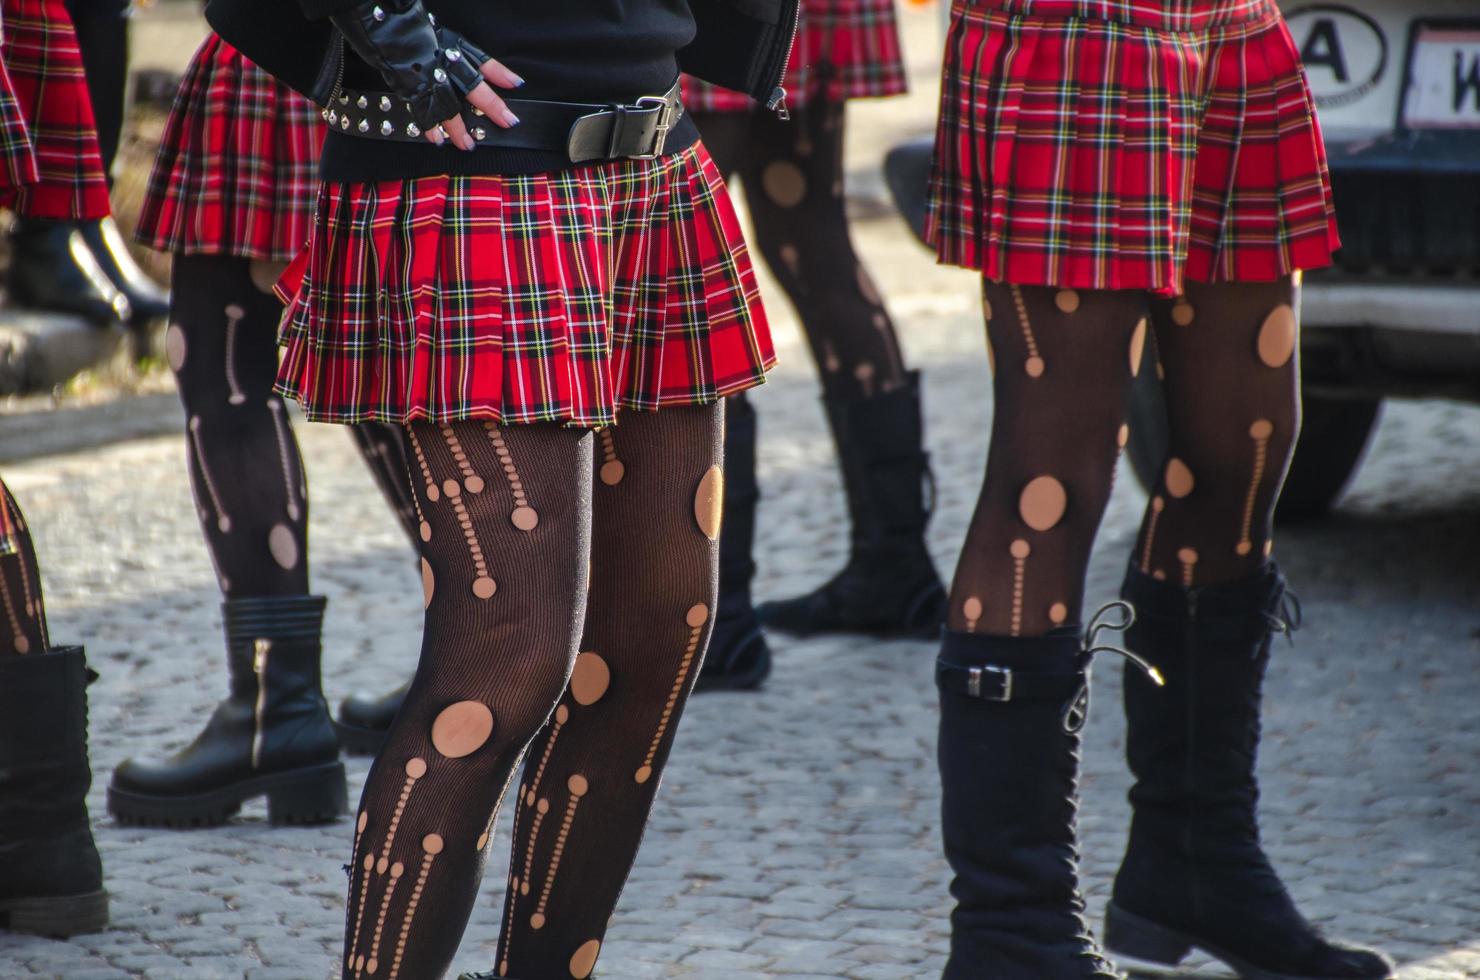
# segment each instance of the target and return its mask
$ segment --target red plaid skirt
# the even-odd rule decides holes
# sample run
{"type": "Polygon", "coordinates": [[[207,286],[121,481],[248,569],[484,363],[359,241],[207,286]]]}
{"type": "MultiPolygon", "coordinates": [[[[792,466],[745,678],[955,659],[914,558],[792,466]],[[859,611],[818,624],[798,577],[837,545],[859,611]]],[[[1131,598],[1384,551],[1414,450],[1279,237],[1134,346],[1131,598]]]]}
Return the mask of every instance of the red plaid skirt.
{"type": "Polygon", "coordinates": [[[1266,281],[1327,264],[1338,245],[1324,146],[1299,56],[1273,0],[1211,0],[1196,5],[1162,0],[956,0],[948,42],[927,231],[942,262],[980,269],[990,279],[1028,285],[1179,292],[1184,281],[1266,281]]]}
{"type": "Polygon", "coordinates": [[[253,64],[213,33],[200,46],[184,77],[165,128],[136,231],[136,240],[155,249],[185,254],[220,254],[267,260],[292,260],[308,239],[311,205],[318,186],[314,175],[324,127],[317,108],[253,64]]]}
{"type": "Polygon", "coordinates": [[[291,297],[284,321],[278,391],[299,401],[309,419],[334,422],[492,419],[506,423],[554,421],[590,427],[613,423],[619,410],[705,403],[760,383],[775,358],[751,263],[723,179],[701,144],[655,161],[624,160],[529,176],[436,177],[366,184],[325,184],[320,192],[309,246],[284,276],[279,290],[291,297]]]}
{"type": "MultiPolygon", "coordinates": [[[[2,60],[0,60],[0,195],[10,194],[39,180],[39,175],[27,125],[16,96],[13,84],[2,60]]],[[[3,50],[4,27],[0,22],[0,50],[3,50]]]]}
{"type": "Polygon", "coordinates": [[[0,206],[9,207],[26,216],[64,220],[94,220],[110,214],[109,196],[96,134],[96,126],[74,29],[62,0],[3,0],[4,36],[0,56],[12,82],[16,99],[28,130],[37,168],[37,182],[30,186],[0,190],[0,206]]]}
{"type": "MultiPolygon", "coordinates": [[[[803,0],[799,30],[785,80],[788,107],[795,108],[824,95],[829,101],[895,95],[906,91],[906,73],[902,58],[893,0],[803,0]]],[[[749,111],[755,103],[745,95],[684,76],[684,105],[691,111],[749,111]]]]}

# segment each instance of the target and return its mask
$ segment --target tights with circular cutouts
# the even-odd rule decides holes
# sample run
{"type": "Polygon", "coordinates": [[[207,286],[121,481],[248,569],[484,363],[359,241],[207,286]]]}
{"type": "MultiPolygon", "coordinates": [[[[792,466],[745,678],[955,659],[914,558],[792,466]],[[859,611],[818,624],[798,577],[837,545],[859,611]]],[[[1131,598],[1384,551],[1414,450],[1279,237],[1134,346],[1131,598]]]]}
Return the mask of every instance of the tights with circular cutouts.
{"type": "MultiPolygon", "coordinates": [[[[277,270],[269,264],[232,256],[176,254],[173,265],[171,323],[166,333],[166,352],[186,415],[187,459],[198,519],[225,599],[305,594],[309,591],[307,483],[298,444],[283,398],[272,390],[278,368],[277,327],[283,307],[270,290],[277,270]]],[[[407,487],[398,428],[368,421],[352,428],[363,458],[408,535],[415,537],[414,510],[407,487]]]]}
{"type": "Polygon", "coordinates": [[[3,618],[3,625],[0,629],[0,656],[45,653],[49,640],[38,564],[30,531],[19,507],[7,486],[0,480],[0,601],[0,614],[3,618]]]}
{"type": "Polygon", "coordinates": [[[714,405],[623,413],[618,425],[594,433],[546,423],[504,426],[481,420],[409,426],[406,443],[419,519],[426,626],[419,666],[405,702],[370,773],[356,817],[342,964],[347,980],[419,980],[441,976],[452,961],[477,892],[499,804],[509,794],[521,757],[527,761],[508,805],[516,809],[503,926],[494,967],[502,975],[525,978],[589,977],[632,861],[713,622],[722,493],[722,408],[714,405]]]}
{"type": "Polygon", "coordinates": [[[1156,578],[1191,587],[1233,580],[1253,573],[1270,553],[1272,513],[1299,429],[1297,286],[1289,279],[1271,283],[1189,284],[1183,296],[1150,298],[1138,291],[1079,291],[984,282],[984,304],[994,380],[994,416],[986,477],[953,583],[948,623],[952,630],[1027,637],[1080,621],[1087,561],[1108,500],[1118,459],[1129,438],[1124,412],[1131,383],[1144,363],[1162,377],[1167,395],[1170,449],[1151,495],[1134,548],[1135,567],[1156,578]]]}

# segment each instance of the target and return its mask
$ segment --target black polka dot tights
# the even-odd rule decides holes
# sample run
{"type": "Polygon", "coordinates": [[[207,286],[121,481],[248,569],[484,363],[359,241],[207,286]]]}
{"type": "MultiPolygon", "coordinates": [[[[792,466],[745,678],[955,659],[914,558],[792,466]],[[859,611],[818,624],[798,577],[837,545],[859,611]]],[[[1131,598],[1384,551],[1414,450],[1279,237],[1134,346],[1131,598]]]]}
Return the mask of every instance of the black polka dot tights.
{"type": "Polygon", "coordinates": [[[44,653],[48,645],[47,625],[38,564],[30,532],[18,505],[7,486],[0,480],[0,618],[0,656],[44,653]]]}
{"type": "Polygon", "coordinates": [[[630,870],[682,710],[708,642],[717,587],[717,543],[723,494],[721,405],[623,413],[618,425],[593,433],[547,424],[501,426],[480,420],[409,426],[406,444],[419,518],[426,614],[421,661],[406,700],[370,773],[356,817],[342,966],[347,980],[428,980],[442,975],[452,961],[476,895],[499,801],[515,809],[510,873],[495,971],[522,980],[591,976],[618,895],[630,870]]]}
{"type": "Polygon", "coordinates": [[[994,377],[994,417],[986,478],[952,587],[949,628],[1000,635],[1036,635],[1079,619],[1089,554],[1111,490],[1116,463],[1129,435],[1123,415],[1128,391],[1149,344],[1155,356],[1148,360],[1165,381],[1170,428],[1170,451],[1147,508],[1133,558],[1145,573],[1189,587],[1232,580],[1252,573],[1270,552],[1272,513],[1299,429],[1297,287],[1291,279],[1261,284],[1189,284],[1184,295],[1165,299],[1131,291],[1075,291],[985,282],[983,292],[994,377]]]}
{"type": "Polygon", "coordinates": [[[818,367],[826,396],[853,401],[900,387],[907,375],[892,320],[870,275],[858,259],[850,239],[844,197],[845,104],[819,99],[793,111],[791,121],[781,121],[771,111],[694,113],[706,146],[725,177],[740,176],[754,229],[753,243],[795,306],[818,367]]]}
{"type": "MultiPolygon", "coordinates": [[[[171,323],[166,335],[166,353],[186,412],[188,465],[199,519],[225,597],[301,595],[308,592],[307,542],[308,496],[301,457],[283,399],[272,391],[278,364],[276,334],[282,307],[270,290],[279,269],[275,265],[229,256],[174,256],[171,323]]],[[[356,441],[377,482],[410,536],[415,527],[399,433],[395,428],[369,423],[356,427],[356,441]]]]}

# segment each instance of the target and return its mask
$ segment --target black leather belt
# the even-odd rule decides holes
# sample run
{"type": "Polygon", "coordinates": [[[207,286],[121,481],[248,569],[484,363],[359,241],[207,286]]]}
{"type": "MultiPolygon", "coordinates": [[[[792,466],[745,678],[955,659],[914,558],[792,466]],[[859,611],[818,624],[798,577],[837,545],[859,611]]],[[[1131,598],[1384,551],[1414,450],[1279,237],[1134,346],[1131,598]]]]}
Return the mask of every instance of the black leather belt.
{"type": "MultiPolygon", "coordinates": [[[[651,159],[662,155],[668,135],[683,114],[678,82],[664,95],[639,98],[634,104],[589,104],[513,99],[503,100],[521,122],[508,130],[491,122],[481,111],[469,105],[462,115],[470,134],[480,146],[562,152],[573,162],[615,159],[651,159]]],[[[412,118],[409,105],[388,93],[344,90],[322,113],[331,127],[346,134],[371,139],[404,142],[425,142],[425,137],[412,118]]]]}

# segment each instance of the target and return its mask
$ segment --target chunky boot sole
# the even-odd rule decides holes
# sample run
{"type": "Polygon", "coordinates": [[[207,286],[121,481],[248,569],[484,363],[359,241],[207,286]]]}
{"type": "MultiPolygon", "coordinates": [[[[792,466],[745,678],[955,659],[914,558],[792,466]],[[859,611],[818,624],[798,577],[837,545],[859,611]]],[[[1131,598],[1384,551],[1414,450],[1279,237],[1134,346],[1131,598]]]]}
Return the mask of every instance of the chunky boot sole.
{"type": "Polygon", "coordinates": [[[108,894],[103,889],[94,892],[75,895],[0,899],[0,930],[57,938],[66,938],[74,935],[99,932],[105,929],[109,920],[108,894]]]}
{"type": "Polygon", "coordinates": [[[355,756],[372,756],[377,755],[386,740],[387,730],[362,727],[335,720],[333,725],[343,752],[355,756]]]}
{"type": "Polygon", "coordinates": [[[244,802],[263,796],[267,798],[269,821],[272,825],[327,823],[343,815],[349,810],[344,764],[337,762],[269,774],[238,782],[209,793],[190,796],[154,796],[109,787],[107,801],[108,811],[122,824],[137,826],[159,826],[183,829],[218,826],[237,813],[244,802]]]}
{"type": "MultiPolygon", "coordinates": [[[[1120,967],[1134,975],[1171,976],[1181,975],[1179,964],[1191,952],[1196,949],[1222,962],[1244,980],[1333,980],[1330,976],[1316,976],[1276,972],[1257,967],[1237,955],[1192,935],[1163,926],[1124,910],[1112,903],[1107,908],[1105,922],[1105,948],[1120,967]]],[[[1374,976],[1369,980],[1396,980],[1396,972],[1383,977],[1374,976]]]]}

